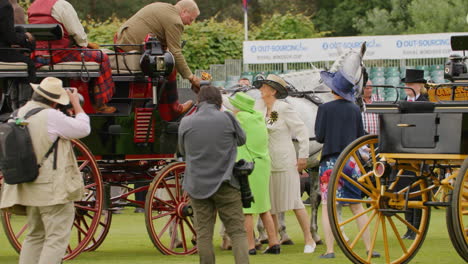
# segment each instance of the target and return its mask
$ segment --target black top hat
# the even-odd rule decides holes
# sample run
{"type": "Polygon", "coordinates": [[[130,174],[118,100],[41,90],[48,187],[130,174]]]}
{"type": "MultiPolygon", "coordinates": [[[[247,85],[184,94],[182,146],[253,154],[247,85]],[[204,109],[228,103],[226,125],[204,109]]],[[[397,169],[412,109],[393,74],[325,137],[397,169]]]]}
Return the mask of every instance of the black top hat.
{"type": "Polygon", "coordinates": [[[404,83],[424,83],[428,82],[424,79],[424,70],[412,69],[407,69],[406,72],[405,78],[404,78],[400,80],[404,83]]]}

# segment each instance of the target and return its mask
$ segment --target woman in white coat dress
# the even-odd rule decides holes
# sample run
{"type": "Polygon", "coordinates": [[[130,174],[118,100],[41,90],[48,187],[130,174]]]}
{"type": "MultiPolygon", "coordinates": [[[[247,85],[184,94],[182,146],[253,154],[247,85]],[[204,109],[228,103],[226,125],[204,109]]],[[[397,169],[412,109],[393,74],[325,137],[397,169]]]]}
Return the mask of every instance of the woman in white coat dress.
{"type": "Polygon", "coordinates": [[[305,242],[304,253],[313,253],[316,245],[312,237],[309,229],[308,216],[300,196],[300,177],[299,172],[305,169],[308,156],[309,140],[308,130],[296,111],[287,103],[279,100],[285,98],[288,94],[286,89],[287,83],[280,77],[271,73],[266,79],[262,79],[254,81],[254,86],[260,89],[262,100],[257,101],[255,108],[264,114],[269,136],[269,148],[271,160],[271,168],[270,189],[271,211],[275,224],[276,229],[278,230],[278,223],[276,214],[290,210],[294,210],[294,212],[303,232],[305,242]],[[299,150],[297,156],[292,139],[295,138],[299,143],[299,150]]]}

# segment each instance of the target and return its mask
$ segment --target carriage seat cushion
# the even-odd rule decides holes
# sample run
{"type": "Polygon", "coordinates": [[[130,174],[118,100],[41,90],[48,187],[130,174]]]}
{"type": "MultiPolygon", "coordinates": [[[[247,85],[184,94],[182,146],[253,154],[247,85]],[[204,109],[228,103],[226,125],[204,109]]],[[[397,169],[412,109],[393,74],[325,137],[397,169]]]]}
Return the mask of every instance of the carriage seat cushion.
{"type": "Polygon", "coordinates": [[[416,102],[401,101],[398,105],[398,109],[400,113],[430,113],[434,112],[435,104],[435,103],[427,101],[414,101],[416,102]]]}
{"type": "MultiPolygon", "coordinates": [[[[81,71],[82,69],[82,62],[65,62],[57,63],[53,65],[53,71],[81,71]]],[[[89,71],[99,71],[100,69],[100,64],[96,62],[85,62],[86,69],[89,71]]],[[[50,65],[43,65],[37,70],[44,71],[50,71],[49,66],[50,65]]]]}
{"type": "Polygon", "coordinates": [[[140,60],[142,55],[141,52],[136,50],[128,52],[122,53],[117,53],[111,50],[107,49],[102,50],[108,55],[111,67],[116,73],[117,69],[121,73],[140,72],[141,72],[140,64],[140,60]]]}
{"type": "Polygon", "coordinates": [[[26,71],[27,69],[27,64],[22,62],[0,62],[0,71],[15,71],[22,70],[26,71]]]}

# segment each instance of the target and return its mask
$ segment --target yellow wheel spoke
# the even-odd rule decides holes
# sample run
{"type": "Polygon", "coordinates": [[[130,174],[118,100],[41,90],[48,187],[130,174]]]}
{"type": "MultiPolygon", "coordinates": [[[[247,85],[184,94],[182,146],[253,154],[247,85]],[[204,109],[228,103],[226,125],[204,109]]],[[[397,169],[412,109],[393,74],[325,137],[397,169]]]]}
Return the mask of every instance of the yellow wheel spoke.
{"type": "Polygon", "coordinates": [[[377,211],[374,211],[373,213],[366,224],[365,225],[359,232],[356,237],[352,242],[350,245],[350,249],[353,249],[356,244],[362,236],[363,234],[377,214],[377,211]]]}
{"type": "MultiPolygon", "coordinates": [[[[379,224],[380,221],[379,220],[381,216],[379,214],[377,220],[376,218],[375,229],[372,237],[371,244],[369,251],[371,253],[374,251],[375,244],[379,228],[380,225],[379,224]]],[[[372,254],[369,254],[367,257],[367,261],[370,263],[371,262],[371,258],[372,254]]]]}
{"type": "MultiPolygon", "coordinates": [[[[372,197],[372,194],[362,186],[356,182],[348,176],[342,172],[340,172],[340,176],[342,177],[349,182],[358,188],[367,195],[367,196],[372,197]]],[[[339,182],[338,180],[337,183],[339,182]]]]}
{"type": "Polygon", "coordinates": [[[342,202],[355,203],[361,203],[370,204],[375,202],[372,200],[364,200],[348,198],[336,198],[336,201],[342,202]]]}
{"type": "Polygon", "coordinates": [[[398,194],[400,194],[405,193],[408,189],[408,188],[412,189],[411,188],[417,187],[416,186],[421,184],[422,182],[422,180],[418,180],[416,181],[412,184],[411,185],[404,188],[399,191],[398,190],[398,194]]]}
{"type": "MultiPolygon", "coordinates": [[[[389,246],[387,232],[386,224],[385,219],[385,217],[381,217],[382,229],[383,238],[384,242],[384,247],[386,263],[390,263],[389,246]]],[[[369,251],[368,259],[372,252],[372,251],[369,251]]]]}
{"type": "Polygon", "coordinates": [[[341,227],[360,217],[361,216],[366,214],[372,210],[375,209],[375,206],[372,206],[370,207],[366,210],[358,214],[357,214],[343,222],[338,225],[341,227]]]}
{"type": "Polygon", "coordinates": [[[361,162],[361,161],[356,154],[356,152],[353,152],[352,157],[353,157],[355,162],[358,166],[361,172],[361,175],[366,173],[366,171],[363,166],[361,162]]]}
{"type": "Polygon", "coordinates": [[[400,216],[396,214],[395,216],[404,224],[413,231],[417,233],[419,236],[420,234],[419,230],[415,228],[412,224],[409,223],[404,219],[400,216]]]}
{"type": "Polygon", "coordinates": [[[375,164],[377,161],[375,153],[375,149],[374,144],[369,144],[370,146],[370,152],[373,164],[375,164]]]}
{"type": "Polygon", "coordinates": [[[391,225],[394,232],[403,251],[406,255],[408,252],[408,251],[399,232],[398,231],[395,224],[390,216],[387,216],[387,218],[390,224],[391,225]]]}

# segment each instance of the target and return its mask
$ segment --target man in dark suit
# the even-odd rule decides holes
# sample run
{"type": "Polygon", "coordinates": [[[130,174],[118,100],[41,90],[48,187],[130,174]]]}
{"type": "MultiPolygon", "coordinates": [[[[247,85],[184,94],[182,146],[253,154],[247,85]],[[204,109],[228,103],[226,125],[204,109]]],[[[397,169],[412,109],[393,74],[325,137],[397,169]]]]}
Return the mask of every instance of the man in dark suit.
{"type": "Polygon", "coordinates": [[[413,69],[407,69],[406,72],[406,77],[401,80],[405,85],[405,86],[413,89],[405,89],[407,96],[405,100],[408,101],[428,101],[428,98],[426,88],[425,90],[424,84],[427,82],[424,78],[424,72],[423,70],[413,69]]]}
{"type": "Polygon", "coordinates": [[[7,50],[13,48],[21,48],[19,47],[30,49],[32,50],[34,47],[34,41],[33,36],[29,33],[25,32],[23,28],[15,28],[14,23],[14,10],[9,0],[0,0],[0,61],[5,62],[23,62],[28,64],[28,69],[29,75],[31,82],[35,77],[34,64],[30,58],[23,51],[7,50]]]}
{"type": "MultiPolygon", "coordinates": [[[[413,88],[411,89],[405,89],[407,96],[405,100],[410,102],[417,101],[429,101],[426,89],[423,85],[427,82],[424,78],[424,71],[416,69],[406,69],[406,77],[401,80],[404,82],[406,87],[413,88]]],[[[418,209],[408,209],[405,213],[405,220],[416,228],[419,228],[421,219],[422,210],[418,209]]],[[[404,188],[410,185],[414,182],[414,178],[401,178],[396,188],[404,188]]],[[[409,228],[408,228],[406,233],[401,238],[406,239],[414,240],[416,236],[415,232],[409,228]]],[[[412,171],[405,171],[404,174],[407,175],[417,175],[412,171]]],[[[413,192],[418,190],[414,188],[409,191],[413,192]]]]}

